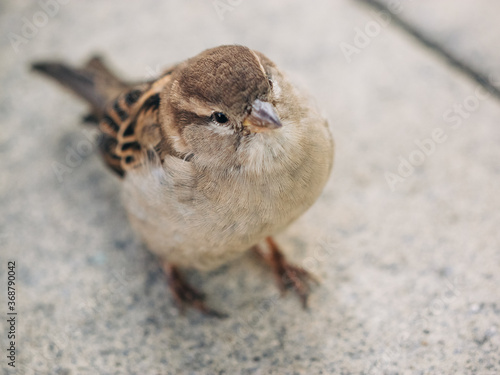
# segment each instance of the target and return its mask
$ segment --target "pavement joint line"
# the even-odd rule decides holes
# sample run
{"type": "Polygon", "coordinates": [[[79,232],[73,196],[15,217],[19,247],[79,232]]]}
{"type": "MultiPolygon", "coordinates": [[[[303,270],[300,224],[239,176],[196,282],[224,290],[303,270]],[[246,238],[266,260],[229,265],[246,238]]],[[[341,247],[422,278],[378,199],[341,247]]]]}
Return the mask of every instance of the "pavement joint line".
{"type": "Polygon", "coordinates": [[[498,100],[500,100],[500,89],[493,85],[486,76],[482,74],[456,57],[437,42],[429,38],[409,23],[402,19],[392,12],[390,10],[386,5],[377,0],[354,0],[379,11],[387,12],[391,15],[393,24],[411,36],[447,63],[469,79],[477,83],[489,92],[498,100]]]}

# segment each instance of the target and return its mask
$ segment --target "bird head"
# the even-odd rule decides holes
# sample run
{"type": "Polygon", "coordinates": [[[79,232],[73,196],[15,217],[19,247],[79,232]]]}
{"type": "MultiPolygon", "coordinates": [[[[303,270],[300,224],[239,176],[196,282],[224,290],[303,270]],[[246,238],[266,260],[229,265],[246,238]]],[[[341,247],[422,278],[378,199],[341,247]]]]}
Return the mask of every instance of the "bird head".
{"type": "Polygon", "coordinates": [[[173,75],[171,84],[163,94],[162,118],[169,120],[161,126],[165,128],[164,134],[172,136],[171,142],[179,153],[191,152],[195,155],[203,155],[204,159],[227,152],[226,158],[241,145],[251,143],[252,138],[261,139],[281,131],[287,126],[283,121],[286,111],[278,105],[280,101],[281,86],[286,84],[274,63],[260,53],[243,46],[222,46],[207,50],[181,64],[173,75]]]}

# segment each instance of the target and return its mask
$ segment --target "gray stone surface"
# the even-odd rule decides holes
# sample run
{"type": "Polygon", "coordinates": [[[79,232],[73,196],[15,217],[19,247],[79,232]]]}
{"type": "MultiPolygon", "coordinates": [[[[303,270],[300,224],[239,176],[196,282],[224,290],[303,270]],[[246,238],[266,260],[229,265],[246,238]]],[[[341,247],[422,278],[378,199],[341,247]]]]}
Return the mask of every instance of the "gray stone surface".
{"type": "Polygon", "coordinates": [[[376,0],[385,4],[401,18],[417,29],[428,38],[438,43],[449,52],[453,54],[458,60],[480,72],[495,86],[500,90],[500,70],[498,64],[500,57],[500,50],[496,47],[500,42],[500,35],[498,31],[498,15],[500,11],[500,2],[493,0],[459,1],[449,0],[434,1],[430,0],[409,1],[393,0],[376,0]]]}
{"type": "MultiPolygon", "coordinates": [[[[375,15],[354,2],[244,1],[219,1],[232,6],[220,19],[212,2],[146,1],[127,4],[67,1],[16,53],[9,42],[8,32],[22,35],[23,18],[30,20],[42,9],[37,2],[11,1],[0,4],[0,110],[2,121],[0,136],[0,242],[0,346],[7,349],[6,300],[7,260],[16,260],[18,324],[16,372],[9,368],[4,353],[0,359],[3,374],[496,374],[500,372],[499,231],[500,140],[498,99],[484,96],[483,91],[391,25],[374,27],[375,15]],[[78,64],[97,50],[128,77],[145,78],[162,67],[222,43],[240,43],[263,51],[315,97],[329,119],[337,143],[336,162],[331,180],[317,204],[277,239],[294,261],[311,269],[323,282],[311,295],[310,311],[303,311],[294,295],[280,298],[271,275],[251,254],[210,274],[188,272],[189,279],[208,294],[210,304],[231,314],[227,320],[214,320],[189,310],[184,317],[176,309],[156,261],[130,230],[120,201],[120,183],[103,166],[94,150],[85,149],[88,137],[78,122],[86,107],[28,70],[30,61],[57,57],[78,64]],[[51,165],[65,162],[72,149],[83,155],[60,182],[51,165]],[[387,173],[397,174],[403,159],[422,164],[405,170],[392,190],[386,179],[387,173]],[[345,50],[367,27],[372,36],[346,59],[345,50]],[[420,160],[416,143],[424,142],[431,151],[420,160]],[[433,136],[439,143],[425,141],[433,136]]],[[[457,30],[468,34],[466,21],[456,20],[457,30]]],[[[480,41],[492,49],[497,48],[490,38],[480,41]]]]}

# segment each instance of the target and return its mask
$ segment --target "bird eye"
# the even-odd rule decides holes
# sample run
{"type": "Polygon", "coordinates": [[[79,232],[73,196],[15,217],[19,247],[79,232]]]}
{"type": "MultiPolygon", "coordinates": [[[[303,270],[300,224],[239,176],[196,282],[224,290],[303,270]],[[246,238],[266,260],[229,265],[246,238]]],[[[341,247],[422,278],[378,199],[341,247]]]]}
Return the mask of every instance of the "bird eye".
{"type": "Polygon", "coordinates": [[[220,112],[214,112],[212,116],[215,121],[222,124],[227,122],[228,120],[227,116],[224,113],[220,112]]]}

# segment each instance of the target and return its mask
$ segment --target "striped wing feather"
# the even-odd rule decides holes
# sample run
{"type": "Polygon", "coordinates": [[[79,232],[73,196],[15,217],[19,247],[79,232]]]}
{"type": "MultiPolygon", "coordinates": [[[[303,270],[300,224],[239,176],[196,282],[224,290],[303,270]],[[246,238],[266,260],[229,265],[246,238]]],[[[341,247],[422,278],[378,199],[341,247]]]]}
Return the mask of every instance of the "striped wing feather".
{"type": "Polygon", "coordinates": [[[143,164],[147,155],[147,151],[153,151],[160,142],[161,138],[159,127],[159,115],[160,93],[163,88],[171,79],[168,73],[155,81],[137,86],[125,91],[107,105],[99,123],[100,128],[104,136],[101,145],[101,149],[105,161],[114,171],[123,176],[129,170],[143,164]]]}

